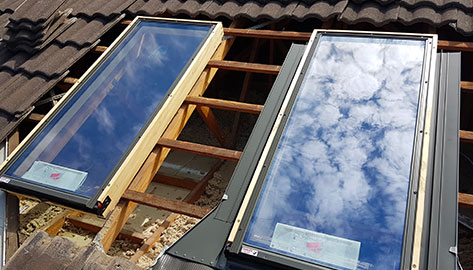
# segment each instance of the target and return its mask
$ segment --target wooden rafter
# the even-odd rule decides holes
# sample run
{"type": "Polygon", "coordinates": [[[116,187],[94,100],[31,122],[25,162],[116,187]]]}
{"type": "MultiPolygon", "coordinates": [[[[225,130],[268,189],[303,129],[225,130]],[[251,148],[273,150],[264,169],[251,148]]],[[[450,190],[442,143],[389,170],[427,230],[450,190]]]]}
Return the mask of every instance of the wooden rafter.
{"type": "Polygon", "coordinates": [[[218,123],[211,109],[207,106],[197,106],[197,110],[199,114],[205,123],[217,140],[221,146],[227,146],[224,132],[218,123]]]}
{"type": "MultiPolygon", "coordinates": [[[[230,146],[234,146],[234,145],[236,141],[236,135],[238,131],[238,128],[241,115],[241,112],[236,112],[234,118],[232,129],[230,135],[230,146]]],[[[253,73],[249,72],[248,71],[245,75],[243,82],[242,87],[239,98],[239,101],[242,102],[245,100],[251,78],[253,73]]],[[[253,42],[250,55],[248,61],[250,62],[254,62],[258,51],[258,47],[260,43],[258,38],[253,41],[253,42]]],[[[273,39],[271,43],[273,46],[273,52],[269,54],[275,53],[274,52],[274,41],[273,39]]],[[[270,56],[270,64],[272,64],[272,60],[270,56]]],[[[268,79],[273,79],[270,77],[268,77],[268,79]]]]}

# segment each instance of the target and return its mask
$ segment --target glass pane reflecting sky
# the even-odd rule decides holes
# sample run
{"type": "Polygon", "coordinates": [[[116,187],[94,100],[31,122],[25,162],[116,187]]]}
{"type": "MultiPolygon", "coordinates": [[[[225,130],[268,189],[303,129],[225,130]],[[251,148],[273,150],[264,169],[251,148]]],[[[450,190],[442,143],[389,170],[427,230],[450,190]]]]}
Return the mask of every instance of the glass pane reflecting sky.
{"type": "Polygon", "coordinates": [[[142,21],[94,74],[13,165],[6,174],[30,181],[87,197],[92,197],[107,178],[159,104],[164,96],[206,36],[210,29],[210,25],[195,25],[142,21]]]}
{"type": "Polygon", "coordinates": [[[414,137],[425,45],[425,41],[379,38],[323,36],[317,46],[284,132],[272,161],[263,190],[245,238],[246,243],[265,249],[340,269],[363,269],[390,270],[399,269],[400,263],[414,137]]]}

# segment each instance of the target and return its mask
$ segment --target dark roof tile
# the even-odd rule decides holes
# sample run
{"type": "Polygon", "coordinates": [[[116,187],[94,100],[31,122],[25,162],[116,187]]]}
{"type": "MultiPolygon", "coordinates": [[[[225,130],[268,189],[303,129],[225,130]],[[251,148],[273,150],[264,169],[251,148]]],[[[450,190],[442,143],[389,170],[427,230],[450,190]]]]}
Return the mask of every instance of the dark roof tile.
{"type": "Polygon", "coordinates": [[[22,22],[26,22],[35,24],[40,23],[38,24],[44,23],[55,13],[65,0],[37,0],[33,1],[29,0],[31,1],[26,1],[14,12],[10,18],[10,20],[17,23],[22,22]]]}
{"type": "Polygon", "coordinates": [[[23,0],[0,0],[0,14],[8,13],[11,14],[25,1],[23,0]]]}
{"type": "Polygon", "coordinates": [[[426,6],[422,6],[413,10],[410,10],[404,7],[400,7],[398,20],[402,23],[408,25],[421,22],[436,26],[438,27],[456,21],[458,9],[456,8],[452,8],[441,10],[437,10],[426,6]]]}
{"type": "Polygon", "coordinates": [[[344,0],[342,1],[337,1],[336,3],[333,1],[318,1],[312,4],[308,5],[304,3],[300,3],[294,10],[293,15],[297,20],[301,21],[305,20],[309,18],[315,18],[323,20],[326,20],[332,17],[340,15],[345,9],[348,3],[348,0],[344,0]]]}
{"type": "Polygon", "coordinates": [[[456,29],[456,30],[465,35],[472,35],[473,33],[473,12],[466,12],[458,8],[457,13],[457,18],[456,22],[449,23],[456,29]]]}
{"type": "Polygon", "coordinates": [[[383,6],[375,1],[366,1],[361,5],[355,4],[350,2],[347,7],[339,17],[339,19],[349,24],[353,24],[363,22],[368,22],[376,26],[380,26],[396,20],[398,19],[398,16],[400,7],[398,3],[394,3],[389,5],[383,6]]]}
{"type": "Polygon", "coordinates": [[[101,0],[92,1],[90,0],[68,0],[63,6],[73,9],[72,16],[80,17],[84,17],[89,20],[93,18],[99,17],[106,18],[113,18],[122,13],[121,12],[131,5],[135,0],[113,0],[115,1],[101,0]]]}

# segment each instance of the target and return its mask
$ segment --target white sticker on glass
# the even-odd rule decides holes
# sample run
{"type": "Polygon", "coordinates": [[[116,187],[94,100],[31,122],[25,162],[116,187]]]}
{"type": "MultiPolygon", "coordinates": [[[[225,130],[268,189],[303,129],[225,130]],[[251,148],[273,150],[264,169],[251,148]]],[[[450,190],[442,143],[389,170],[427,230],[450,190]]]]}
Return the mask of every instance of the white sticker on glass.
{"type": "Polygon", "coordinates": [[[84,172],[60,166],[40,161],[34,161],[34,162],[30,169],[21,177],[38,183],[49,185],[54,187],[71,191],[76,191],[84,181],[87,176],[87,172],[84,172]]]}
{"type": "Polygon", "coordinates": [[[276,249],[284,251],[291,254],[308,258],[317,261],[345,268],[354,270],[357,268],[361,243],[356,241],[351,240],[325,234],[280,223],[277,223],[271,242],[270,247],[276,249]]]}

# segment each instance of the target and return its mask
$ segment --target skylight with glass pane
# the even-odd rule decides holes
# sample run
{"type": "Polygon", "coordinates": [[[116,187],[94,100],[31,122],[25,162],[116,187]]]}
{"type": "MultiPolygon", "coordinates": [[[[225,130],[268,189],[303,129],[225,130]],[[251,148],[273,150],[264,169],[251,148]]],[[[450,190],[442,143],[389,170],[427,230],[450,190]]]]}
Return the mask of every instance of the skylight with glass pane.
{"type": "Polygon", "coordinates": [[[152,20],[140,20],[136,25],[91,73],[67,102],[49,121],[8,167],[4,174],[10,182],[38,185],[57,192],[59,198],[70,194],[87,199],[92,198],[102,191],[105,184],[124,159],[168,97],[171,91],[214,28],[216,24],[152,20]]]}
{"type": "Polygon", "coordinates": [[[367,269],[400,269],[408,197],[414,148],[426,45],[426,39],[330,35],[320,35],[298,93],[266,176],[264,185],[244,239],[245,244],[278,254],[342,270],[367,269]]]}

